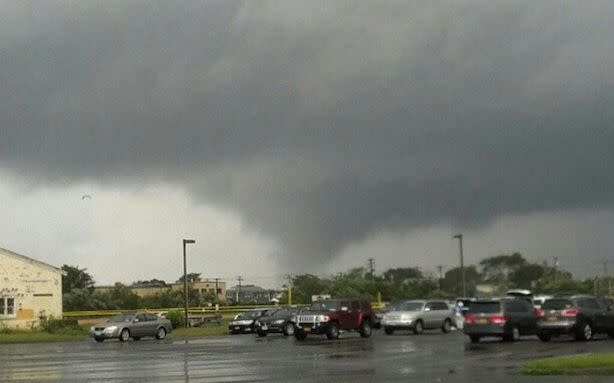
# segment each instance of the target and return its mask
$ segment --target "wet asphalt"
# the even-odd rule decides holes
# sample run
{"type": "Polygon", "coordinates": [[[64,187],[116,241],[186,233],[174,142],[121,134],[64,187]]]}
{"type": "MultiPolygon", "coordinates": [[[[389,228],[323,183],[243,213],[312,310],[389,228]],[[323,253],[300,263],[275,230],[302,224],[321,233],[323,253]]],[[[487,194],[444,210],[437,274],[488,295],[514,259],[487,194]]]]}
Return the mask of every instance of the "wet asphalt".
{"type": "Polygon", "coordinates": [[[0,345],[0,382],[271,382],[528,382],[613,382],[612,377],[527,377],[520,374],[519,368],[524,362],[535,358],[578,353],[614,351],[614,341],[605,338],[581,343],[565,340],[542,343],[534,337],[527,337],[516,343],[502,343],[494,339],[473,346],[459,331],[445,335],[439,332],[426,333],[418,336],[401,333],[388,336],[379,331],[366,340],[353,333],[343,334],[339,340],[331,341],[314,336],[302,342],[275,334],[261,339],[250,335],[179,339],[170,337],[162,341],[146,339],[124,343],[109,341],[99,344],[92,341],[40,344],[0,345]]]}

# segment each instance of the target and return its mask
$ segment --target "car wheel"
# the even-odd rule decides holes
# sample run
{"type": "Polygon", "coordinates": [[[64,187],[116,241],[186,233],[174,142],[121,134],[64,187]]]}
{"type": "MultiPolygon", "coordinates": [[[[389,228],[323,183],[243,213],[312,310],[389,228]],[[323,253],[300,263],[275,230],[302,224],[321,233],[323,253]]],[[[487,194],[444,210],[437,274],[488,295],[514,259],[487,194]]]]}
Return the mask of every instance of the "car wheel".
{"type": "Polygon", "coordinates": [[[95,339],[94,337],[95,341],[100,343],[104,342],[105,339],[101,337],[95,337],[95,339]]]}
{"type": "Polygon", "coordinates": [[[475,335],[471,335],[473,336],[470,336],[471,343],[479,343],[480,341],[480,336],[475,335]]]}
{"type": "Polygon", "coordinates": [[[257,330],[256,332],[259,337],[264,337],[268,335],[268,332],[263,330],[257,330]]]}
{"type": "Polygon", "coordinates": [[[551,334],[545,333],[540,333],[539,332],[538,337],[542,342],[549,342],[551,339],[552,338],[551,334]]]}
{"type": "Polygon", "coordinates": [[[394,328],[388,327],[384,327],[384,330],[385,334],[390,335],[392,335],[394,332],[395,331],[394,328]]]}
{"type": "Polygon", "coordinates": [[[520,336],[520,333],[518,327],[514,326],[503,336],[503,341],[508,342],[513,342],[519,340],[520,336]]]}
{"type": "Polygon", "coordinates": [[[295,331],[294,325],[292,323],[288,323],[284,326],[283,333],[286,336],[290,336],[294,335],[295,331]]]}
{"type": "Polygon", "coordinates": [[[372,332],[371,323],[369,319],[363,321],[359,330],[360,336],[364,338],[367,338],[371,336],[372,332]]]}
{"type": "Polygon", "coordinates": [[[125,342],[129,340],[130,336],[130,331],[127,329],[122,329],[121,333],[120,331],[119,339],[121,342],[125,342]]]}
{"type": "Polygon", "coordinates": [[[451,330],[452,324],[450,320],[451,319],[445,319],[442,326],[442,332],[445,333],[449,333],[451,330]]]}
{"type": "Polygon", "coordinates": [[[295,338],[300,341],[305,340],[307,336],[307,334],[305,332],[301,331],[296,331],[294,334],[295,338]]]}
{"type": "Polygon", "coordinates": [[[421,320],[418,320],[415,324],[413,329],[413,333],[416,335],[422,334],[424,330],[423,323],[421,320]]]}
{"type": "Polygon", "coordinates": [[[133,340],[138,341],[142,338],[140,337],[133,337],[133,340]]]}
{"type": "Polygon", "coordinates": [[[167,333],[165,328],[163,327],[161,327],[157,330],[156,335],[156,339],[161,340],[165,338],[167,333]]]}
{"type": "Polygon", "coordinates": [[[328,339],[337,339],[339,336],[339,331],[338,327],[336,323],[331,323],[328,328],[326,332],[326,335],[328,339]]]}
{"type": "Polygon", "coordinates": [[[580,325],[576,333],[576,340],[581,341],[587,341],[591,339],[592,339],[593,334],[592,330],[592,326],[588,323],[582,323],[584,324],[580,325]]]}

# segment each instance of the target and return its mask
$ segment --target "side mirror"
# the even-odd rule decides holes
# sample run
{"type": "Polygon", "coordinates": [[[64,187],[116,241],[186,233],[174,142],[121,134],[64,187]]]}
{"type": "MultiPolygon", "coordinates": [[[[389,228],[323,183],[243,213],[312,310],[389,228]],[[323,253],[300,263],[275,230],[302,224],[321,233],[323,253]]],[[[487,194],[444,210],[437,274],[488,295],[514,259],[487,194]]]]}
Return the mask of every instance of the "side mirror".
{"type": "Polygon", "coordinates": [[[346,306],[342,306],[341,309],[341,311],[348,311],[348,307],[346,306]]]}

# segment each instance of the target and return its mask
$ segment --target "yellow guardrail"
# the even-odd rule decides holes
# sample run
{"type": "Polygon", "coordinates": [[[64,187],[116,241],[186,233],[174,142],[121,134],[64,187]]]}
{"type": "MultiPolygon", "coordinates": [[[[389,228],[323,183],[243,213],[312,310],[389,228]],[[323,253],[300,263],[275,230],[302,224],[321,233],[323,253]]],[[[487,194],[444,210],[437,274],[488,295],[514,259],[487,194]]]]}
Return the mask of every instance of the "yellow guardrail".
{"type": "MultiPolygon", "coordinates": [[[[145,311],[160,313],[158,312],[167,312],[171,310],[177,310],[181,311],[185,310],[181,307],[179,308],[143,308],[135,309],[105,310],[77,311],[68,311],[63,313],[64,318],[106,317],[113,316],[126,312],[145,311]]],[[[215,307],[190,307],[188,310],[189,313],[199,314],[206,313],[217,313],[226,314],[237,313],[241,311],[260,308],[273,307],[269,305],[243,305],[239,306],[220,306],[216,309],[215,307]]],[[[376,310],[384,308],[387,304],[386,302],[372,302],[372,308],[376,310]]],[[[307,305],[294,305],[291,307],[303,307],[307,305]]],[[[281,305],[280,308],[285,306],[281,305]]]]}

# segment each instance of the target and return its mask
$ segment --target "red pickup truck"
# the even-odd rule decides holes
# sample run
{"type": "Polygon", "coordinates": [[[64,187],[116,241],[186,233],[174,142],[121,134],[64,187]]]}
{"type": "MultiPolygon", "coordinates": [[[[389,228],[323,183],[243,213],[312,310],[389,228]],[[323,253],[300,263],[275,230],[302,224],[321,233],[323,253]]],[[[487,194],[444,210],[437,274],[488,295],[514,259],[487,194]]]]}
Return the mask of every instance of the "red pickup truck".
{"type": "Polygon", "coordinates": [[[298,340],[304,340],[309,334],[326,335],[328,339],[338,339],[340,331],[358,331],[362,337],[370,337],[372,330],[372,319],[375,317],[369,302],[358,299],[331,299],[314,302],[309,309],[298,313],[292,320],[295,325],[295,338],[298,340]]]}

